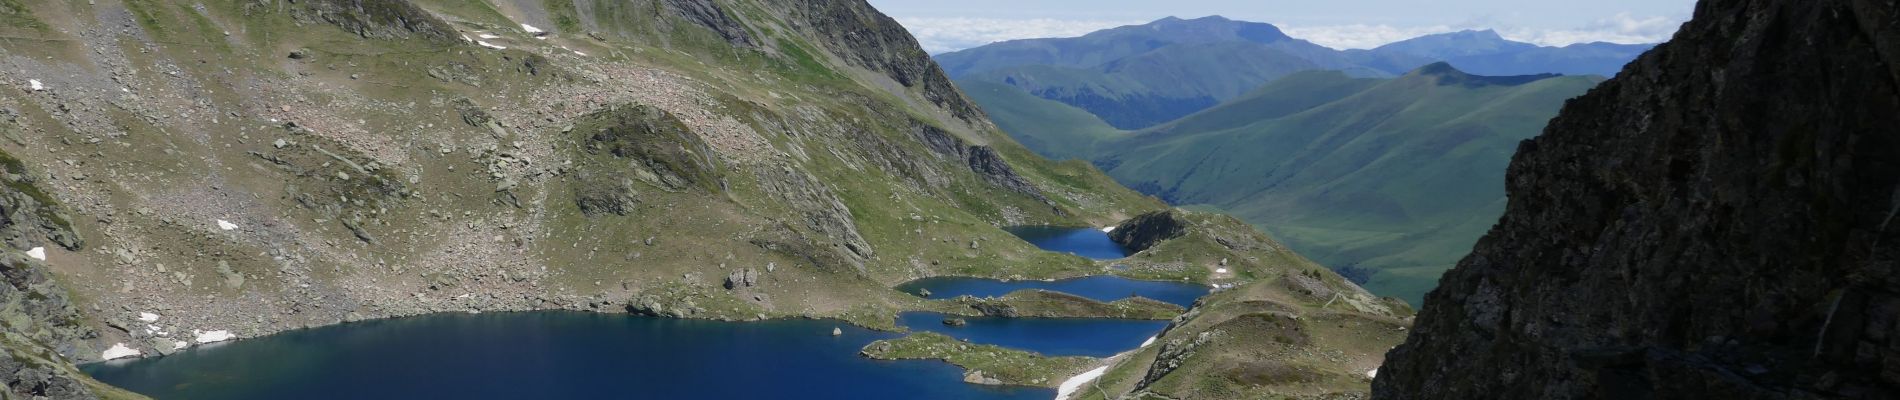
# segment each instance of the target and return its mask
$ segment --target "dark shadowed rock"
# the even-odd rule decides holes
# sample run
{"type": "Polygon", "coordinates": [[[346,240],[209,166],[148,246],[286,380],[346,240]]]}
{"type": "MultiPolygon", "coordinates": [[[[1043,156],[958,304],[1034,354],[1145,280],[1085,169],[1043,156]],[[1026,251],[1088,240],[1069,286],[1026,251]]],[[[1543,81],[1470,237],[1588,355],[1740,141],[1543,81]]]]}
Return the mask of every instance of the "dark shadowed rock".
{"type": "Polygon", "coordinates": [[[1148,212],[1120,224],[1108,234],[1111,240],[1135,252],[1143,251],[1165,240],[1181,237],[1186,234],[1188,223],[1174,210],[1148,212]]]}
{"type": "Polygon", "coordinates": [[[1702,398],[1743,399],[1900,397],[1900,334],[1893,333],[1900,308],[1900,236],[1889,226],[1900,207],[1900,54],[1900,7],[1891,1],[1811,0],[1705,0],[1673,41],[1642,57],[1616,78],[1568,104],[1541,137],[1523,143],[1508,172],[1509,203],[1505,216],[1428,298],[1408,342],[1392,351],[1374,383],[1374,397],[1402,399],[1523,398],[1702,398]]]}

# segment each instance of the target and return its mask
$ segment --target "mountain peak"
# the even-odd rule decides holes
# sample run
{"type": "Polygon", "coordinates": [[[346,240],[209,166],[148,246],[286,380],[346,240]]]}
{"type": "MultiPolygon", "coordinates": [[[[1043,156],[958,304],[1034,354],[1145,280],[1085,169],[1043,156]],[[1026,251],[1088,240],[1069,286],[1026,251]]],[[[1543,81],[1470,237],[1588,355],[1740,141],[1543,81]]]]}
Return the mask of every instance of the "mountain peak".
{"type": "Polygon", "coordinates": [[[1465,30],[1457,32],[1451,34],[1462,38],[1501,41],[1506,40],[1498,33],[1492,29],[1484,29],[1482,30],[1465,30]]]}

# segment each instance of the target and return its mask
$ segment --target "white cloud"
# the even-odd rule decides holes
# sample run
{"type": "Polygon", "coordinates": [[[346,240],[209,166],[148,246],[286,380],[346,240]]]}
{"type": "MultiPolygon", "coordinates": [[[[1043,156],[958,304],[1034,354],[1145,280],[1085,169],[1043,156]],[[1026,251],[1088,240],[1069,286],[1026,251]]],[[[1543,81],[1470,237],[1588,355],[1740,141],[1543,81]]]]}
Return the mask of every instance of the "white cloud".
{"type": "Polygon", "coordinates": [[[1291,36],[1308,40],[1328,47],[1341,48],[1367,49],[1394,42],[1425,35],[1472,29],[1494,29],[1507,39],[1547,46],[1562,46],[1579,43],[1596,42],[1608,42],[1628,44],[1659,43],[1669,39],[1679,27],[1684,19],[1658,16],[1639,17],[1628,13],[1620,13],[1612,17],[1600,20],[1572,29],[1548,29],[1502,26],[1496,26],[1493,20],[1483,19],[1452,25],[1400,27],[1389,25],[1375,25],[1359,24],[1324,26],[1282,26],[1283,30],[1291,36]]]}
{"type": "Polygon", "coordinates": [[[905,17],[896,19],[916,37],[924,49],[933,54],[970,48],[1001,41],[1020,39],[1080,36],[1095,31],[1114,27],[1143,23],[1126,21],[1053,19],[1049,18],[1018,19],[947,17],[905,17]]]}
{"type": "Polygon", "coordinates": [[[1608,42],[1629,44],[1646,43],[1657,43],[1668,40],[1676,31],[1684,21],[1684,19],[1659,16],[1634,16],[1628,13],[1620,13],[1612,17],[1596,21],[1574,29],[1543,30],[1529,29],[1500,29],[1500,33],[1507,38],[1543,45],[1556,46],[1590,42],[1608,42]]]}
{"type": "Polygon", "coordinates": [[[1367,49],[1394,42],[1430,34],[1450,32],[1459,30],[1449,26],[1399,27],[1384,25],[1353,24],[1349,25],[1299,27],[1283,26],[1282,30],[1290,36],[1337,49],[1367,49]]]}

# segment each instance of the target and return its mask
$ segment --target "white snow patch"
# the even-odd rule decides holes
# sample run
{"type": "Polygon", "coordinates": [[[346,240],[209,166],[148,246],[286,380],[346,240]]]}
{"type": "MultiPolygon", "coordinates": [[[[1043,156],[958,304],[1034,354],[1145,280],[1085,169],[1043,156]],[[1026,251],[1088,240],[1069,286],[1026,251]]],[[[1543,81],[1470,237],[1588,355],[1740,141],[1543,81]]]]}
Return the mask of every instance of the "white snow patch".
{"type": "Polygon", "coordinates": [[[216,221],[218,227],[222,230],[233,230],[239,227],[235,224],[221,219],[216,221]]]}
{"type": "Polygon", "coordinates": [[[1158,337],[1151,337],[1142,342],[1139,347],[1144,348],[1154,343],[1157,338],[1158,337]]]}
{"type": "Polygon", "coordinates": [[[46,90],[44,86],[40,81],[29,79],[29,86],[30,90],[35,91],[41,91],[46,90]]]}
{"type": "Polygon", "coordinates": [[[145,312],[141,312],[139,318],[140,321],[148,323],[152,323],[156,322],[160,319],[160,315],[153,313],[145,312]]]}
{"type": "Polygon", "coordinates": [[[43,261],[47,259],[45,249],[44,247],[34,247],[25,253],[30,257],[43,261]]]}
{"type": "Polygon", "coordinates": [[[580,51],[571,51],[575,54],[581,56],[587,56],[589,55],[585,53],[580,51]]]}
{"type": "Polygon", "coordinates": [[[1055,398],[1057,400],[1066,400],[1085,384],[1096,379],[1105,373],[1107,366],[1102,366],[1080,374],[1065,380],[1058,388],[1058,392],[1055,398]]]}
{"type": "Polygon", "coordinates": [[[193,330],[197,344],[220,342],[234,339],[237,337],[226,330],[202,331],[193,330]]]}
{"type": "Polygon", "coordinates": [[[476,35],[481,39],[493,39],[500,38],[500,36],[492,34],[484,33],[476,35]]]}
{"type": "Polygon", "coordinates": [[[538,36],[546,34],[546,32],[540,29],[530,25],[526,24],[521,24],[522,29],[528,33],[538,36]]]}
{"type": "Polygon", "coordinates": [[[101,358],[105,360],[111,360],[130,357],[136,357],[143,354],[138,350],[127,347],[124,343],[117,343],[102,353],[101,358]]]}
{"type": "Polygon", "coordinates": [[[184,341],[173,341],[174,349],[183,349],[187,348],[190,344],[184,341]]]}
{"type": "Polygon", "coordinates": [[[1370,379],[1376,377],[1378,371],[1376,368],[1366,372],[1366,377],[1370,379]]]}
{"type": "Polygon", "coordinates": [[[1109,227],[1105,227],[1101,228],[1101,231],[1105,233],[1110,233],[1116,228],[1112,226],[1109,227]]]}
{"type": "Polygon", "coordinates": [[[1217,273],[1224,274],[1229,272],[1229,270],[1225,268],[1218,268],[1214,271],[1217,273]]]}
{"type": "Polygon", "coordinates": [[[496,45],[483,41],[478,40],[474,42],[484,47],[500,50],[504,50],[507,48],[503,46],[496,45]]]}

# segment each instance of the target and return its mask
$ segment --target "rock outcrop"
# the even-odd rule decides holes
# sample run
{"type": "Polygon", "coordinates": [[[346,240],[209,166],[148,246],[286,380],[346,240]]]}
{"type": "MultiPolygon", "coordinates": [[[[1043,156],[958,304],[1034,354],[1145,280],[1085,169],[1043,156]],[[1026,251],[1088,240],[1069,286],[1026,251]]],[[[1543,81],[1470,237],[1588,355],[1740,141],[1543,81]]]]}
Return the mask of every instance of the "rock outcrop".
{"type": "MultiPolygon", "coordinates": [[[[457,43],[459,37],[450,25],[412,3],[405,1],[375,0],[307,0],[300,2],[290,2],[292,16],[301,22],[332,24],[365,38],[386,39],[399,39],[420,38],[441,43],[457,43]]],[[[248,7],[263,9],[273,8],[267,2],[253,2],[248,7]]]]}
{"type": "Polygon", "coordinates": [[[1894,398],[1900,395],[1900,235],[1890,226],[1900,206],[1900,131],[1900,6],[1891,1],[1813,0],[1707,0],[1673,40],[1639,59],[1616,78],[1568,104],[1543,135],[1521,145],[1508,174],[1509,205],[1503,218],[1426,300],[1413,332],[1378,371],[1373,396],[1391,399],[1518,398],[1721,398],[1725,399],[1894,398]]]}
{"type": "Polygon", "coordinates": [[[1146,250],[1164,241],[1180,237],[1186,234],[1188,223],[1180,216],[1178,211],[1168,210],[1142,214],[1120,224],[1108,234],[1111,240],[1132,251],[1138,252],[1146,250]]]}
{"type": "Polygon", "coordinates": [[[70,363],[74,359],[97,359],[99,355],[82,341],[98,336],[90,327],[82,324],[78,308],[68,299],[66,292],[53,282],[49,273],[37,262],[18,252],[10,252],[0,257],[0,273],[6,281],[0,283],[0,324],[4,324],[7,334],[0,338],[0,359],[0,385],[1,397],[73,399],[98,398],[70,363]]]}
{"type": "Polygon", "coordinates": [[[863,0],[792,0],[794,20],[807,25],[798,27],[810,29],[815,36],[822,38],[833,46],[833,52],[850,64],[885,74],[903,86],[918,90],[925,99],[944,109],[957,118],[975,124],[989,125],[981,110],[957,89],[941,69],[898,22],[876,10],[863,0]]]}
{"type": "MultiPolygon", "coordinates": [[[[0,329],[0,369],[0,398],[32,398],[83,399],[98,398],[83,376],[72,365],[73,361],[98,360],[102,354],[85,342],[99,336],[92,327],[83,323],[79,308],[43,265],[23,251],[51,242],[76,251],[81,245],[58,204],[46,196],[30,179],[30,174],[18,161],[0,152],[0,164],[6,168],[5,185],[0,187],[0,236],[6,240],[0,247],[0,329]]],[[[44,248],[33,253],[44,256],[44,248]]]]}

